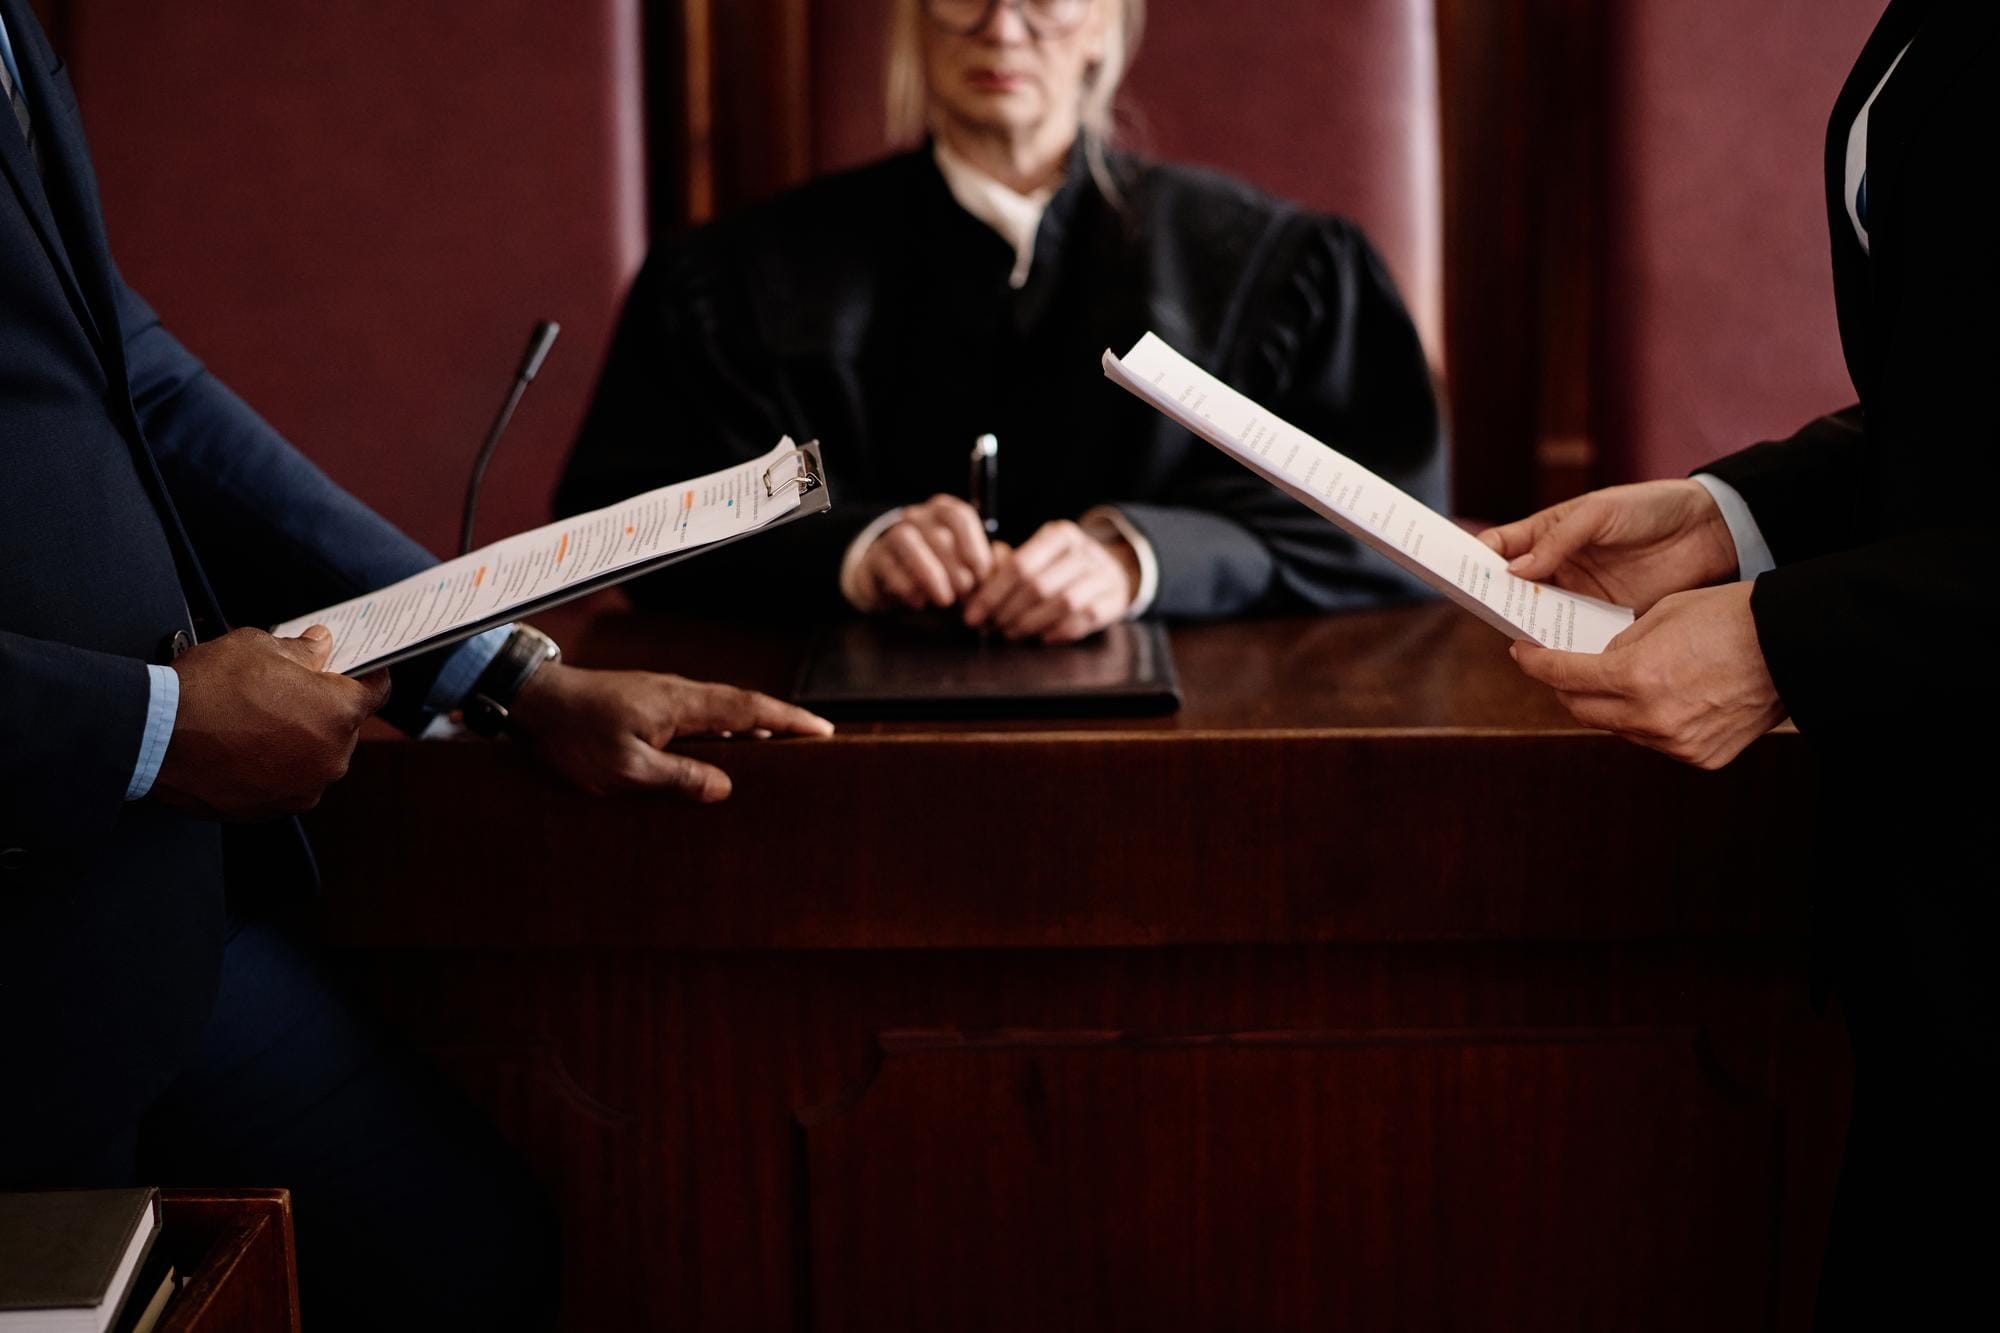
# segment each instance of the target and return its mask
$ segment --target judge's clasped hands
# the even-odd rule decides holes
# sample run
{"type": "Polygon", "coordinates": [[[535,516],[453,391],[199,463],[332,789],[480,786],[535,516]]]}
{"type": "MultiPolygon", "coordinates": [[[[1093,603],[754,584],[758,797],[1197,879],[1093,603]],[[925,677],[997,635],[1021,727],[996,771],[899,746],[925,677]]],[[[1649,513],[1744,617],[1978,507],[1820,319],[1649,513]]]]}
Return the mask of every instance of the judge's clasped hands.
{"type": "Polygon", "coordinates": [[[1100,535],[1071,520],[1047,522],[1017,548],[988,538],[977,510],[965,500],[948,494],[903,509],[901,519],[874,541],[862,555],[859,576],[861,598],[871,606],[914,610],[959,608],[966,626],[990,629],[1009,638],[1064,643],[1084,639],[1127,617],[1137,595],[1141,575],[1135,551],[1114,533],[1100,535]]]}
{"type": "Polygon", "coordinates": [[[1522,641],[1511,652],[1525,674],[1552,687],[1575,719],[1705,769],[1720,769],[1786,716],[1760,647],[1751,609],[1751,583],[1738,580],[1737,550],[1716,501],[1698,481],[1678,480],[1620,486],[1594,492],[1481,534],[1483,542],[1509,560],[1510,573],[1630,607],[1639,617],[1600,654],[1565,653],[1522,641]]]}

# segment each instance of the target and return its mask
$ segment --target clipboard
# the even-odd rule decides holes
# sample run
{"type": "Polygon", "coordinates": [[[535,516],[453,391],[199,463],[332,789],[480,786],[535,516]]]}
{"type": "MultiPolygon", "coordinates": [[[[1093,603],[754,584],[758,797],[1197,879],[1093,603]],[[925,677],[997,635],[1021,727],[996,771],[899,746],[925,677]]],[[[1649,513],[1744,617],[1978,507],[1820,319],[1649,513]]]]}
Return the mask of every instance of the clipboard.
{"type": "MultiPolygon", "coordinates": [[[[767,498],[796,486],[800,501],[788,512],[745,531],[623,565],[569,582],[548,592],[499,605],[471,620],[453,622],[449,629],[400,645],[391,652],[368,656],[340,669],[349,676],[370,674],[624,582],[758,536],[797,521],[826,513],[832,506],[818,441],[810,441],[772,459],[760,472],[767,498]],[[800,464],[791,476],[772,475],[796,458],[800,464]]],[[[322,617],[329,619],[354,604],[392,593],[405,584],[434,579],[440,566],[378,591],[274,627],[273,634],[293,635],[322,617]]],[[[580,524],[642,498],[637,497],[564,521],[569,524],[580,524]]],[[[473,561],[502,543],[495,543],[457,559],[473,561]]],[[[517,538],[564,527],[560,522],[517,538]]],[[[683,482],[660,490],[676,490],[691,484],[683,482]]]]}

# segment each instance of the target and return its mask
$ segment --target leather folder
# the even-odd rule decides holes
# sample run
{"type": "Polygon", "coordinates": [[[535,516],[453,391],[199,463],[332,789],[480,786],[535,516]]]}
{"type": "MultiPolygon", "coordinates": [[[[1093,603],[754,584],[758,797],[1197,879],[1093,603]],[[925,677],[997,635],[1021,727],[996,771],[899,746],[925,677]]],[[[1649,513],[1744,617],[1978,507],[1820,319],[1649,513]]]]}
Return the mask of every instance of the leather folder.
{"type": "Polygon", "coordinates": [[[1124,621],[1081,643],[1064,645],[1013,642],[972,632],[952,618],[912,617],[851,618],[827,627],[802,666],[793,696],[799,704],[828,717],[853,719],[1139,715],[1175,712],[1181,701],[1169,638],[1160,624],[1124,621]]]}

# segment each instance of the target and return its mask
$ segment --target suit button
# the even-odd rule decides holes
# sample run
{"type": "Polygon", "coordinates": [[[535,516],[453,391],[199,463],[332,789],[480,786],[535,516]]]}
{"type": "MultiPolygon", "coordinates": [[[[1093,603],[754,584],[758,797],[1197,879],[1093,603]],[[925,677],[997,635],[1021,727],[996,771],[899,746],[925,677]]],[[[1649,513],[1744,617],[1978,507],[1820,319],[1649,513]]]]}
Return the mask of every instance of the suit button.
{"type": "Polygon", "coordinates": [[[168,665],[177,660],[194,646],[194,641],[186,629],[178,629],[163,642],[161,651],[168,665]]]}
{"type": "Polygon", "coordinates": [[[29,855],[26,849],[16,847],[0,849],[0,872],[10,872],[24,869],[28,863],[29,855]]]}

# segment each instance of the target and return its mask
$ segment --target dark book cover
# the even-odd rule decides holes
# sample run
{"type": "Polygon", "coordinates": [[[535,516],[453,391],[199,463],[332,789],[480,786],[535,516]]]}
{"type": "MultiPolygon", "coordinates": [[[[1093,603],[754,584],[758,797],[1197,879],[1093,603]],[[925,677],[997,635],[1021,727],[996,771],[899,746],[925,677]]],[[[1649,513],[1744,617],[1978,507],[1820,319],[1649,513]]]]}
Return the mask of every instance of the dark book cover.
{"type": "Polygon", "coordinates": [[[0,1194],[0,1311],[95,1307],[123,1296],[109,1289],[137,1234],[154,1230],[156,1189],[148,1188],[0,1194]]]}

